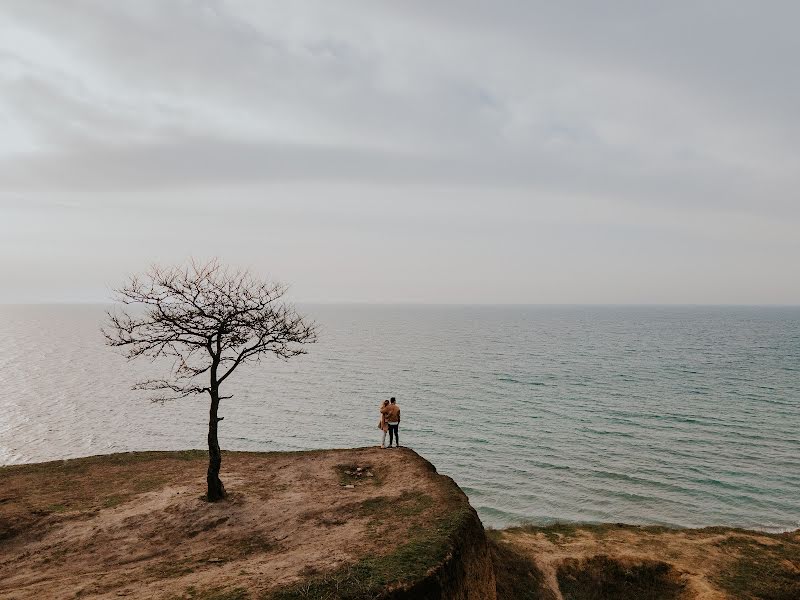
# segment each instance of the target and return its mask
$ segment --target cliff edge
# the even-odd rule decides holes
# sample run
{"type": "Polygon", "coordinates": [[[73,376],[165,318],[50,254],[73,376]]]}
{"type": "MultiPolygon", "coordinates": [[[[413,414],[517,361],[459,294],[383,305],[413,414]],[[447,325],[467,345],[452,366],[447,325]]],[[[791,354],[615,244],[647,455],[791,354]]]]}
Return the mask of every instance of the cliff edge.
{"type": "Polygon", "coordinates": [[[203,500],[207,456],[202,451],[128,453],[0,468],[0,598],[182,598],[198,600],[282,600],[298,598],[494,600],[495,582],[490,552],[481,522],[458,486],[412,450],[367,448],[286,453],[224,453],[222,476],[231,497],[213,505],[203,500]]]}

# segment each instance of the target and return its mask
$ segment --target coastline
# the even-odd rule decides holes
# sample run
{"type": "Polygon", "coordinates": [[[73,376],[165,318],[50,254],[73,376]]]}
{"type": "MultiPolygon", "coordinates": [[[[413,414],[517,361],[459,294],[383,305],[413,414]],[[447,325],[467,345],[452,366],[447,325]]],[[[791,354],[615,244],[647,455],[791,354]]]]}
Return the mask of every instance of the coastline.
{"type": "MultiPolygon", "coordinates": [[[[621,309],[466,309],[372,310],[329,305],[314,315],[329,329],[312,353],[291,366],[278,362],[231,383],[235,401],[227,402],[220,431],[227,449],[252,451],[365,446],[377,442],[375,396],[397,394],[406,414],[403,439],[460,483],[486,525],[498,528],[533,521],[656,523],[694,527],[718,524],[788,530],[800,527],[800,458],[796,455],[800,389],[792,357],[800,334],[798,313],[769,315],[756,308],[738,311],[621,309]],[[692,345],[690,331],[707,330],[715,345],[694,355],[680,350],[692,345]],[[762,339],[783,340],[781,344],[753,353],[762,339]],[[327,398],[322,420],[309,398],[327,398]],[[473,353],[459,353],[466,340],[476,344],[473,353]],[[457,420],[444,407],[460,405],[457,420]],[[746,377],[735,365],[748,365],[746,377]],[[568,335],[585,329],[585,338],[568,335]]],[[[155,406],[129,387],[137,378],[149,376],[144,365],[130,365],[101,345],[97,327],[104,314],[98,308],[73,309],[67,306],[20,309],[5,315],[3,331],[13,341],[4,357],[9,391],[0,444],[0,462],[39,462],[71,455],[90,455],[133,450],[176,450],[201,446],[207,435],[206,403],[198,398],[155,406]],[[74,364],[82,364],[85,371],[77,378],[74,364]]]]}
{"type": "Polygon", "coordinates": [[[778,534],[720,526],[697,529],[615,524],[577,524],[529,525],[486,531],[458,485],[411,449],[385,452],[374,448],[288,452],[225,452],[222,476],[232,496],[220,504],[201,501],[206,454],[202,451],[120,453],[57,461],[0,467],[0,565],[0,598],[37,598],[48,583],[59,579],[73,593],[95,597],[138,596],[130,584],[142,586],[151,597],[216,598],[188,593],[205,585],[239,591],[229,598],[362,598],[358,595],[324,596],[335,585],[396,598],[490,598],[522,598],[558,599],[564,588],[575,598],[604,597],[580,595],[627,586],[647,598],[792,598],[797,596],[758,594],[800,594],[800,529],[778,534]],[[318,595],[300,595],[300,589],[317,589],[318,595]],[[769,582],[753,574],[768,573],[769,582]],[[398,542],[402,550],[388,551],[398,542]]]}

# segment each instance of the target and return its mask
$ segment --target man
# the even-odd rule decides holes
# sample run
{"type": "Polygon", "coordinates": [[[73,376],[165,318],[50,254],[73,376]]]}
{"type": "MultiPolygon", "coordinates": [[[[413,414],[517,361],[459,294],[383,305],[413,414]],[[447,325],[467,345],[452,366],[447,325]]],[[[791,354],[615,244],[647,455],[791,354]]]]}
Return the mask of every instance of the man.
{"type": "Polygon", "coordinates": [[[381,408],[381,413],[385,416],[386,422],[388,426],[390,442],[388,448],[392,447],[393,441],[396,445],[396,447],[400,447],[399,440],[399,434],[398,429],[400,421],[400,408],[396,403],[395,397],[391,397],[389,405],[381,408]]]}

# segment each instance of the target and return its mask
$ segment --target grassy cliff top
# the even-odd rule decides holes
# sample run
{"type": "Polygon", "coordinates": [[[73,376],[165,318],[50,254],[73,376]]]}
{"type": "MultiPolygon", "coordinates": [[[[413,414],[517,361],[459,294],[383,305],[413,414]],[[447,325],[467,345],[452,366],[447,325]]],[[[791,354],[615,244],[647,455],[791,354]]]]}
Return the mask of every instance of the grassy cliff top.
{"type": "Polygon", "coordinates": [[[201,451],[128,453],[0,468],[0,597],[22,599],[47,597],[182,598],[210,600],[312,598],[371,598],[379,591],[416,580],[443,559],[451,549],[453,530],[473,514],[465,496],[449,478],[437,474],[431,465],[411,450],[369,448],[289,453],[224,452],[221,476],[231,497],[217,504],[203,501],[207,456],[201,451]]]}

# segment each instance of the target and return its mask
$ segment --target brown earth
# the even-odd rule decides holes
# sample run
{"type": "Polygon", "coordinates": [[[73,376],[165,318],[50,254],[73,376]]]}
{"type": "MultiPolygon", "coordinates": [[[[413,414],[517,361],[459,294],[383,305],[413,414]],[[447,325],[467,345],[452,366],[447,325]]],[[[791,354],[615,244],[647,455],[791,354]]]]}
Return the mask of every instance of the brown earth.
{"type": "Polygon", "coordinates": [[[680,529],[618,525],[561,525],[548,527],[525,527],[489,532],[494,556],[513,568],[513,575],[508,577],[509,569],[497,568],[498,600],[679,600],[800,600],[800,530],[782,535],[726,528],[680,529]]]}
{"type": "Polygon", "coordinates": [[[490,531],[488,544],[482,525],[459,487],[413,451],[368,449],[290,453],[225,453],[222,475],[231,498],[215,505],[203,500],[206,454],[200,451],[132,453],[0,468],[0,599],[157,598],[208,600],[366,599],[403,600],[579,600],[800,600],[800,532],[772,534],[726,528],[674,529],[617,525],[558,525],[490,531]]]}
{"type": "Polygon", "coordinates": [[[463,493],[451,479],[437,474],[433,466],[409,449],[364,449],[289,453],[224,453],[222,474],[230,499],[212,504],[203,499],[207,455],[200,451],[131,453],[0,468],[0,599],[82,598],[178,598],[216,600],[303,598],[434,598],[473,599],[494,598],[494,575],[482,526],[463,493]]]}

